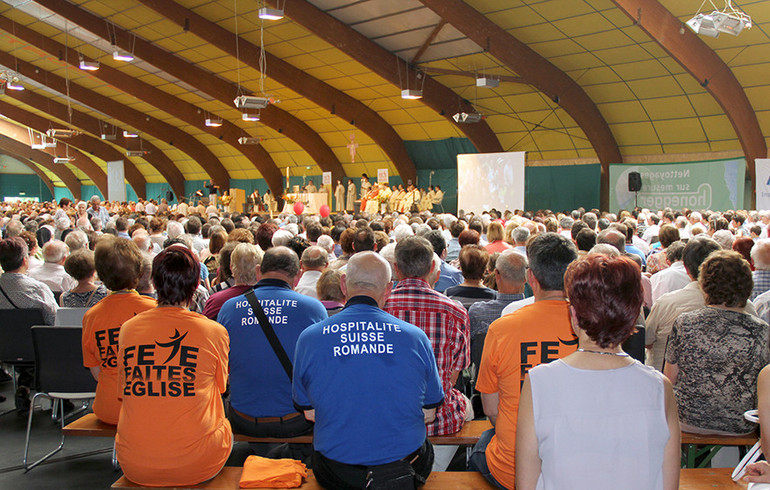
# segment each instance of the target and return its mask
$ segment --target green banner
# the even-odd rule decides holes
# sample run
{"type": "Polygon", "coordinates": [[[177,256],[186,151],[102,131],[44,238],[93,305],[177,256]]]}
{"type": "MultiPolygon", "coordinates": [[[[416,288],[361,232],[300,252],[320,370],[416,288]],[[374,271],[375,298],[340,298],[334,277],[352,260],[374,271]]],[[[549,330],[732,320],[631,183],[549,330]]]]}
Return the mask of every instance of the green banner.
{"type": "Polygon", "coordinates": [[[664,208],[725,211],[729,209],[738,209],[743,207],[746,160],[742,158],[730,159],[687,163],[657,164],[618,164],[610,166],[610,211],[615,212],[625,209],[630,210],[636,205],[656,211],[664,208]],[[641,176],[642,188],[637,194],[628,190],[629,173],[638,171],[641,176]]]}

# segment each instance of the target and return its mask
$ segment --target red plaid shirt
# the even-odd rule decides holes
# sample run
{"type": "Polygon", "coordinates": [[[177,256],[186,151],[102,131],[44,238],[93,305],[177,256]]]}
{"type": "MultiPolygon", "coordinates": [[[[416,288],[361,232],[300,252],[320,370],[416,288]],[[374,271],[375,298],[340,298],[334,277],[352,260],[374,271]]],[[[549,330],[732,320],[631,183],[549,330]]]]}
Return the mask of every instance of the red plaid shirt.
{"type": "Polygon", "coordinates": [[[385,311],[419,327],[427,334],[432,344],[445,395],[444,402],[437,410],[435,421],[428,426],[428,436],[453,434],[462,428],[466,411],[465,399],[460,392],[452,387],[450,379],[452,372],[464,369],[470,365],[470,349],[469,316],[464,308],[444,295],[434,290],[422,279],[410,278],[398,282],[385,305],[385,311]]]}

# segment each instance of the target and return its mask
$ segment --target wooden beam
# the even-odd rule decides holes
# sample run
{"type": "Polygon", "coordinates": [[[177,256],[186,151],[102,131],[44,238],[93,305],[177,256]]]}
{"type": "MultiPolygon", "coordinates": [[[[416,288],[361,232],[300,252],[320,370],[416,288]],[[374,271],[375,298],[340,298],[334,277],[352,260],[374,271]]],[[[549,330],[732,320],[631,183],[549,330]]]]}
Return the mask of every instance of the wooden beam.
{"type": "MultiPolygon", "coordinates": [[[[767,158],[767,145],[753,108],[743,88],[729,67],[702,39],[685,27],[683,23],[656,0],[612,0],[617,6],[674,59],[710,93],[721,107],[733,126],[744,153],[753,188],[755,188],[755,158],[767,158]]],[[[752,193],[753,206],[756,196],[752,193]]]]}
{"type": "MultiPolygon", "coordinates": [[[[32,162],[25,158],[14,155],[7,151],[7,156],[11,158],[30,168],[40,178],[43,183],[50,191],[51,195],[55,197],[54,185],[50,178],[43,171],[38,165],[32,162]]],[[[0,153],[5,153],[1,148],[0,153]]]]}
{"type": "Polygon", "coordinates": [[[460,0],[419,0],[427,7],[446,20],[454,27],[487,51],[506,66],[520,75],[522,79],[544,93],[558,104],[574,119],[591,143],[602,165],[601,188],[601,209],[608,209],[609,199],[609,164],[622,162],[622,157],[617,143],[606,121],[593,101],[579,85],[560,69],[466,3],[460,0]]]}
{"type": "MultiPolygon", "coordinates": [[[[306,0],[293,0],[284,4],[284,15],[343,52],[395,86],[400,87],[405,83],[400,79],[398,67],[401,66],[401,78],[408,77],[410,87],[423,85],[424,93],[420,101],[443,116],[470,140],[479,152],[489,153],[504,151],[495,134],[485,120],[475,124],[457,124],[450,118],[457,112],[475,112],[473,106],[449,88],[410,66],[405,62],[347,25],[321,10],[306,0]],[[417,78],[418,74],[424,78],[424,82],[417,78]]],[[[267,4],[275,6],[277,0],[266,0],[267,4]]],[[[398,92],[394,90],[393,97],[399,97],[398,92]]]]}
{"type": "MultiPolygon", "coordinates": [[[[92,180],[98,189],[105,195],[107,195],[107,177],[105,172],[89,157],[85,154],[72,147],[67,148],[67,144],[57,140],[57,147],[37,151],[48,154],[53,164],[53,157],[67,155],[74,159],[69,163],[85,173],[88,178],[92,180]]],[[[30,135],[28,129],[4,120],[0,120],[0,134],[31,147],[30,135]]]]}
{"type": "MultiPolygon", "coordinates": [[[[100,135],[106,127],[115,131],[116,139],[111,143],[117,146],[123,156],[128,144],[122,133],[122,128],[111,125],[73,109],[70,116],[68,107],[33,91],[28,89],[24,91],[7,91],[5,97],[10,97],[30,107],[34,108],[62,121],[71,122],[73,126],[83,131],[96,135],[100,135]]],[[[184,178],[182,174],[170,159],[158,148],[151,143],[145,140],[142,145],[151,153],[142,157],[158,170],[176,193],[180,192],[184,196],[184,178]]],[[[146,198],[146,180],[130,158],[124,156],[126,179],[131,185],[138,197],[146,198]]]]}
{"type": "MultiPolygon", "coordinates": [[[[66,140],[67,145],[90,155],[95,156],[105,161],[126,160],[125,154],[119,152],[113,147],[94,137],[82,133],[66,140]]],[[[31,113],[4,101],[0,100],[0,112],[10,119],[44,134],[51,127],[58,124],[51,120],[31,113]]],[[[143,176],[139,173],[140,180],[135,182],[129,181],[136,193],[138,187],[141,192],[146,188],[146,182],[143,176]]],[[[129,166],[133,166],[130,161],[125,165],[127,176],[129,166]]],[[[106,188],[107,180],[104,174],[104,183],[106,188]]],[[[134,166],[134,172],[139,172],[134,166]]],[[[102,175],[105,172],[100,168],[102,175]]],[[[145,197],[143,192],[141,197],[145,197]]]]}
{"type": "MultiPolygon", "coordinates": [[[[198,162],[215,182],[223,188],[229,188],[229,174],[217,157],[203,144],[191,135],[171,125],[117,102],[111,98],[99,94],[72,82],[68,84],[64,79],[26,62],[18,60],[19,72],[25,76],[62,93],[68,93],[72,98],[126,123],[161,140],[171,142],[198,162]]],[[[78,59],[78,53],[0,15],[0,28],[20,39],[56,56],[63,54],[64,62],[76,66],[78,59]]],[[[180,105],[180,109],[187,108],[188,104],[183,106],[181,101],[175,101],[173,96],[165,93],[165,98],[156,94],[144,96],[144,100],[157,107],[168,108],[168,100],[180,105]]],[[[123,82],[123,90],[135,91],[145,89],[150,86],[134,79],[123,82]]],[[[103,65],[100,69],[92,74],[98,78],[106,79],[105,73],[114,74],[120,72],[103,65]]],[[[1,53],[0,59],[17,60],[6,53],[1,53]]]]}
{"type": "Polygon", "coordinates": [[[420,59],[427,49],[431,45],[442,28],[446,25],[447,21],[445,19],[441,19],[431,32],[412,59],[411,62],[413,64],[418,63],[420,59]]]}
{"type": "MultiPolygon", "coordinates": [[[[129,52],[166,72],[215,98],[232,109],[233,100],[238,94],[238,87],[160,48],[113,24],[109,30],[110,38],[103,19],[73,4],[56,0],[41,0],[37,2],[74,23],[129,52]]],[[[331,172],[339,178],[345,174],[342,166],[332,150],[314,130],[294,116],[275,106],[262,111],[260,122],[293,140],[311,156],[322,170],[331,172]]],[[[239,152],[246,152],[249,157],[258,157],[255,163],[264,164],[262,154],[250,155],[259,150],[255,147],[245,147],[236,142],[242,133],[236,130],[226,142],[233,144],[239,152]]],[[[281,172],[260,169],[268,182],[278,185],[278,189],[271,187],[274,192],[282,193],[281,172]]]]}
{"type": "Polygon", "coordinates": [[[75,199],[81,199],[81,183],[72,171],[64,164],[54,164],[50,155],[39,150],[33,150],[28,146],[7,136],[0,134],[0,150],[17,158],[29,160],[49,170],[60,178],[60,179],[70,191],[75,199]]]}
{"type": "MultiPolygon", "coordinates": [[[[416,170],[401,137],[378,113],[352,97],[314,77],[266,51],[265,53],[268,69],[267,75],[302,96],[324,108],[337,117],[342,118],[368,135],[375,143],[379,145],[391,160],[404,181],[416,178],[416,170]]],[[[138,0],[143,4],[164,16],[169,20],[181,26],[188,26],[191,32],[232,56],[236,56],[236,35],[228,31],[170,0],[138,0]]],[[[239,37],[241,62],[259,70],[259,47],[239,37]]],[[[263,117],[272,115],[274,106],[270,106],[267,110],[263,110],[263,117]]],[[[232,100],[233,94],[227,95],[232,100]]],[[[333,171],[333,179],[337,179],[333,171]]]]}

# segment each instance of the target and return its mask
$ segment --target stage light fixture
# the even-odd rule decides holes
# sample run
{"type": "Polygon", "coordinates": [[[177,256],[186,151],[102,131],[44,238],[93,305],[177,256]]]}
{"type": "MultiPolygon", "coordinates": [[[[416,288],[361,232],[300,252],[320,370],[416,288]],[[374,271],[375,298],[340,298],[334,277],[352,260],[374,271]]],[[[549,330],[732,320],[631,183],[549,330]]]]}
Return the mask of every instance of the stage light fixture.
{"type": "Polygon", "coordinates": [[[216,117],[210,117],[205,119],[205,125],[208,127],[220,127],[224,124],[222,118],[216,117]]]}
{"type": "Polygon", "coordinates": [[[244,145],[257,145],[261,143],[262,139],[263,138],[255,137],[240,137],[238,140],[239,144],[244,145]]]}
{"type": "Polygon", "coordinates": [[[476,78],[476,86],[486,88],[495,88],[499,87],[500,80],[486,77],[476,78]]]}
{"type": "Polygon", "coordinates": [[[115,50],[113,53],[113,60],[118,61],[129,62],[134,61],[135,57],[130,53],[123,51],[119,50],[115,50]]]}
{"type": "Polygon", "coordinates": [[[74,158],[72,157],[66,156],[64,157],[54,157],[53,162],[56,164],[60,164],[67,163],[71,162],[74,158]]]}
{"type": "Polygon", "coordinates": [[[23,85],[22,86],[18,77],[12,77],[11,79],[6,81],[5,87],[9,90],[21,91],[25,90],[24,86],[23,85]]]}
{"type": "Polygon", "coordinates": [[[87,71],[97,71],[101,64],[97,61],[91,61],[85,60],[81,55],[79,62],[79,69],[87,71]]]}
{"type": "Polygon", "coordinates": [[[401,91],[401,99],[413,100],[420,99],[423,97],[423,91],[414,89],[405,89],[401,91]]]}
{"type": "Polygon", "coordinates": [[[123,133],[124,138],[138,138],[138,133],[124,130],[123,133]]]}
{"type": "Polygon", "coordinates": [[[284,13],[283,9],[263,7],[259,9],[258,13],[259,19],[270,20],[279,20],[284,18],[284,13]]]}
{"type": "Polygon", "coordinates": [[[51,128],[53,129],[48,129],[46,133],[48,137],[60,139],[70,138],[75,136],[79,134],[79,132],[75,130],[69,129],[55,129],[51,128]]]}
{"type": "Polygon", "coordinates": [[[733,7],[731,0],[726,0],[724,10],[715,10],[709,14],[698,12],[689,20],[686,23],[691,30],[697,34],[717,38],[721,32],[736,36],[744,29],[748,29],[752,27],[752,21],[750,16],[743,12],[733,7]]]}
{"type": "Polygon", "coordinates": [[[239,109],[261,109],[266,108],[269,104],[274,102],[269,98],[265,97],[249,96],[243,95],[235,98],[234,103],[235,107],[239,109]]]}
{"type": "Polygon", "coordinates": [[[115,141],[116,139],[116,134],[101,133],[101,139],[107,141],[115,141]]]}
{"type": "Polygon", "coordinates": [[[259,121],[260,119],[260,113],[258,112],[243,112],[242,115],[242,120],[245,121],[259,121]]]}
{"type": "Polygon", "coordinates": [[[457,123],[477,123],[484,119],[484,115],[477,113],[467,113],[463,112],[461,113],[457,113],[452,116],[452,119],[457,123]]]}
{"type": "Polygon", "coordinates": [[[146,150],[127,150],[126,152],[126,156],[133,157],[141,157],[145,156],[150,152],[146,150]]]}

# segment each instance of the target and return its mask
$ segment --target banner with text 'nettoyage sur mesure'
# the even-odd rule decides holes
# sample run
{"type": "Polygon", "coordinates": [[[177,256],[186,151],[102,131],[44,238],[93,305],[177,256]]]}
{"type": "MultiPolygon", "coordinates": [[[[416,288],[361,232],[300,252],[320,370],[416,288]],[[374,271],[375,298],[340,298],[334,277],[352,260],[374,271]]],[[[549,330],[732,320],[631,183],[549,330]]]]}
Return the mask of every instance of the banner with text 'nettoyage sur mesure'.
{"type": "Polygon", "coordinates": [[[708,209],[722,211],[730,209],[739,209],[743,207],[746,159],[742,158],[685,163],[643,164],[610,164],[610,209],[613,213],[623,209],[632,209],[636,203],[639,207],[657,210],[665,208],[703,210],[708,209]],[[632,172],[640,172],[642,187],[638,194],[628,190],[628,175],[632,172]]]}

